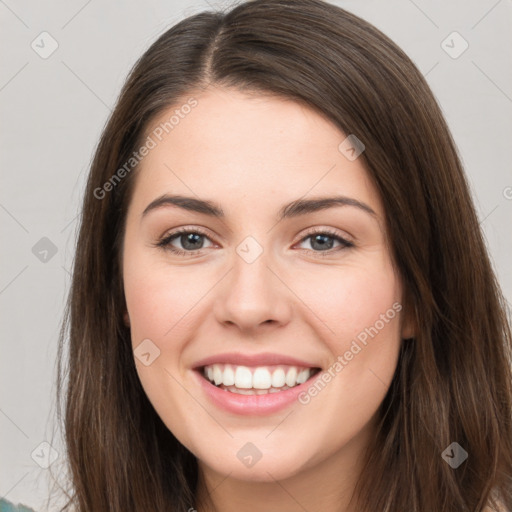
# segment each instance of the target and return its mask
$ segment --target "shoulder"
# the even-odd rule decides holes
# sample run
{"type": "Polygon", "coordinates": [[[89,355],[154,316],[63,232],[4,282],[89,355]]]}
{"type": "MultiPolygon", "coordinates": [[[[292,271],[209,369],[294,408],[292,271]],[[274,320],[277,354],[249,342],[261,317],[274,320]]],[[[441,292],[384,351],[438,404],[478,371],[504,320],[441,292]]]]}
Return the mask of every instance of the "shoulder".
{"type": "Polygon", "coordinates": [[[33,510],[23,505],[19,504],[16,505],[2,498],[1,500],[0,498],[0,512],[34,512],[33,510]]]}

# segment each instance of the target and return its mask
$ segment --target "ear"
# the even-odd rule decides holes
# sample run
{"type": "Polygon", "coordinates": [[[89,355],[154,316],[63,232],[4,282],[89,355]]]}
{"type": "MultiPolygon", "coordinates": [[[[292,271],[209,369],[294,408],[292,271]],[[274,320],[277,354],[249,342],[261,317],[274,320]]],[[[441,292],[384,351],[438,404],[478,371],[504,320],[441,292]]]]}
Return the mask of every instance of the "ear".
{"type": "Polygon", "coordinates": [[[416,331],[415,327],[412,322],[411,323],[408,319],[403,323],[401,337],[403,339],[410,339],[416,337],[416,331]]]}
{"type": "Polygon", "coordinates": [[[123,316],[124,322],[127,327],[130,327],[130,319],[127,311],[126,310],[123,316]]]}
{"type": "Polygon", "coordinates": [[[417,327],[413,308],[409,307],[405,307],[402,312],[402,316],[401,339],[410,339],[416,337],[417,333],[417,327]]]}

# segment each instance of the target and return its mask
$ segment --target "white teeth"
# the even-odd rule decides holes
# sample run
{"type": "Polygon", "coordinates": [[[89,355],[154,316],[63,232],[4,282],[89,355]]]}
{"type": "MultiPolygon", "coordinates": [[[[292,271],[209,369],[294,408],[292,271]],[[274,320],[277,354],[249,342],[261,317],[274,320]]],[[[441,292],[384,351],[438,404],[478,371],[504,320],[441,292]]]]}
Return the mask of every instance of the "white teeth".
{"type": "Polygon", "coordinates": [[[287,386],[280,388],[275,388],[271,387],[270,389],[240,389],[235,386],[228,386],[220,385],[219,388],[233,393],[247,395],[259,395],[271,393],[277,393],[284,390],[291,389],[287,386]]]}
{"type": "Polygon", "coordinates": [[[287,389],[303,383],[309,379],[313,372],[313,368],[303,368],[292,366],[282,366],[256,367],[238,366],[226,364],[215,364],[204,367],[203,373],[206,378],[217,386],[225,388],[233,388],[230,390],[251,390],[247,393],[243,392],[242,394],[260,394],[264,394],[268,392],[277,392],[281,390],[280,388],[287,389]],[[259,391],[256,393],[252,390],[257,390],[259,391]]]}
{"type": "Polygon", "coordinates": [[[310,373],[308,369],[304,369],[298,373],[297,379],[297,383],[300,384],[304,383],[309,377],[310,375],[310,373]]]}
{"type": "Polygon", "coordinates": [[[273,372],[272,377],[272,387],[276,388],[283,387],[285,384],[286,380],[286,376],[284,370],[281,368],[279,368],[273,372]]]}
{"type": "Polygon", "coordinates": [[[297,370],[295,367],[291,367],[288,371],[286,375],[286,384],[291,387],[295,385],[296,384],[297,374],[297,370]]]}
{"type": "MultiPolygon", "coordinates": [[[[235,373],[235,387],[243,389],[248,389],[252,388],[252,374],[248,367],[241,366],[237,366],[235,373]]],[[[214,365],[214,367],[218,365],[214,365]]]]}
{"type": "Polygon", "coordinates": [[[268,389],[271,387],[272,381],[271,375],[269,371],[265,368],[257,367],[252,377],[252,387],[256,389],[268,389]]]}
{"type": "Polygon", "coordinates": [[[213,378],[216,386],[222,383],[223,379],[223,373],[221,369],[218,365],[214,365],[213,370],[213,378]]]}
{"type": "Polygon", "coordinates": [[[235,383],[235,375],[233,370],[231,366],[227,365],[226,365],[224,369],[223,376],[223,384],[227,386],[234,385],[235,383]]]}

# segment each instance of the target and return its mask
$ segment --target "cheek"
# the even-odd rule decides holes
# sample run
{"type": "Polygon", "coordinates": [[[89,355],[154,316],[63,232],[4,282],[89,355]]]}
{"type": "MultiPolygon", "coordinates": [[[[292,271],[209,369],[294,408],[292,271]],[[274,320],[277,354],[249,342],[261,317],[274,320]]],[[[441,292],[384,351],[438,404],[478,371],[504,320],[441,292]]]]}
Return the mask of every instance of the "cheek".
{"type": "Polygon", "coordinates": [[[127,307],[131,325],[132,339],[134,343],[145,338],[153,339],[157,342],[164,339],[172,331],[176,334],[186,326],[187,314],[191,309],[201,298],[204,293],[203,287],[195,274],[191,275],[190,268],[176,268],[170,269],[168,265],[152,260],[143,254],[139,254],[135,251],[125,263],[124,278],[124,287],[127,307]]]}
{"type": "MultiPolygon", "coordinates": [[[[384,265],[372,267],[346,269],[331,280],[328,293],[319,294],[311,307],[329,328],[323,339],[331,355],[331,362],[319,381],[313,385],[298,398],[307,411],[307,417],[313,420],[320,439],[330,439],[333,445],[342,445],[359,432],[371,421],[387,393],[396,369],[401,341],[400,336],[400,287],[391,266],[384,265]],[[313,418],[325,418],[320,425],[313,418]]],[[[318,455],[322,454],[323,446],[318,446],[318,455]]]]}
{"type": "Polygon", "coordinates": [[[169,266],[163,267],[161,262],[156,262],[148,257],[143,251],[135,248],[125,260],[123,276],[126,301],[130,322],[132,346],[135,352],[136,370],[147,397],[171,432],[179,434],[180,439],[187,439],[190,423],[198,412],[194,408],[194,403],[183,400],[183,375],[177,365],[177,357],[187,340],[189,327],[187,321],[191,315],[187,316],[192,306],[200,297],[198,286],[191,286],[190,271],[175,269],[169,270],[169,266]],[[151,359],[147,365],[136,355],[145,352],[149,352],[151,359]],[[166,344],[165,339],[172,342],[166,344]],[[145,349],[138,349],[139,345],[145,349]]]}
{"type": "MultiPolygon", "coordinates": [[[[388,316],[393,320],[400,315],[395,311],[402,306],[393,308],[393,304],[401,302],[401,292],[399,281],[391,264],[384,258],[380,260],[376,258],[366,264],[348,265],[334,269],[328,268],[311,275],[304,274],[297,283],[298,294],[308,303],[318,319],[322,320],[331,340],[339,340],[340,348],[343,348],[343,341],[356,336],[361,332],[370,327],[391,309],[388,316]]],[[[394,321],[390,324],[394,327],[400,322],[394,321]]]]}
{"type": "Polygon", "coordinates": [[[321,283],[320,288],[311,286],[314,282],[305,277],[300,286],[305,300],[318,318],[316,322],[324,334],[323,341],[327,345],[332,358],[330,369],[332,380],[337,382],[331,387],[333,391],[340,386],[347,392],[343,394],[347,406],[356,408],[368,406],[375,407],[383,397],[395,371],[401,340],[400,335],[401,293],[400,282],[392,266],[385,258],[367,265],[348,266],[331,271],[331,278],[327,279],[316,276],[315,283],[321,283]],[[370,406],[369,397],[373,397],[377,400],[370,406]],[[308,288],[310,293],[306,294],[308,288]]]}

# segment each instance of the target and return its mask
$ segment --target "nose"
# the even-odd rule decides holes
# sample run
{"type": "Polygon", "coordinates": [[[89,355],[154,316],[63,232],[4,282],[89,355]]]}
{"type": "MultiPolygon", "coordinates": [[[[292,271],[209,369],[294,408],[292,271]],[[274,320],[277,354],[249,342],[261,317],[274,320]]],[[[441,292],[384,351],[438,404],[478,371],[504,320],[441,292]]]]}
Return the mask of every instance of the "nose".
{"type": "Polygon", "coordinates": [[[252,262],[247,261],[238,254],[234,254],[232,267],[227,276],[223,279],[215,301],[214,310],[217,320],[224,325],[232,325],[237,326],[239,330],[254,334],[259,329],[265,329],[281,327],[289,322],[291,315],[293,294],[286,284],[286,276],[281,276],[276,263],[264,251],[252,262]]]}

